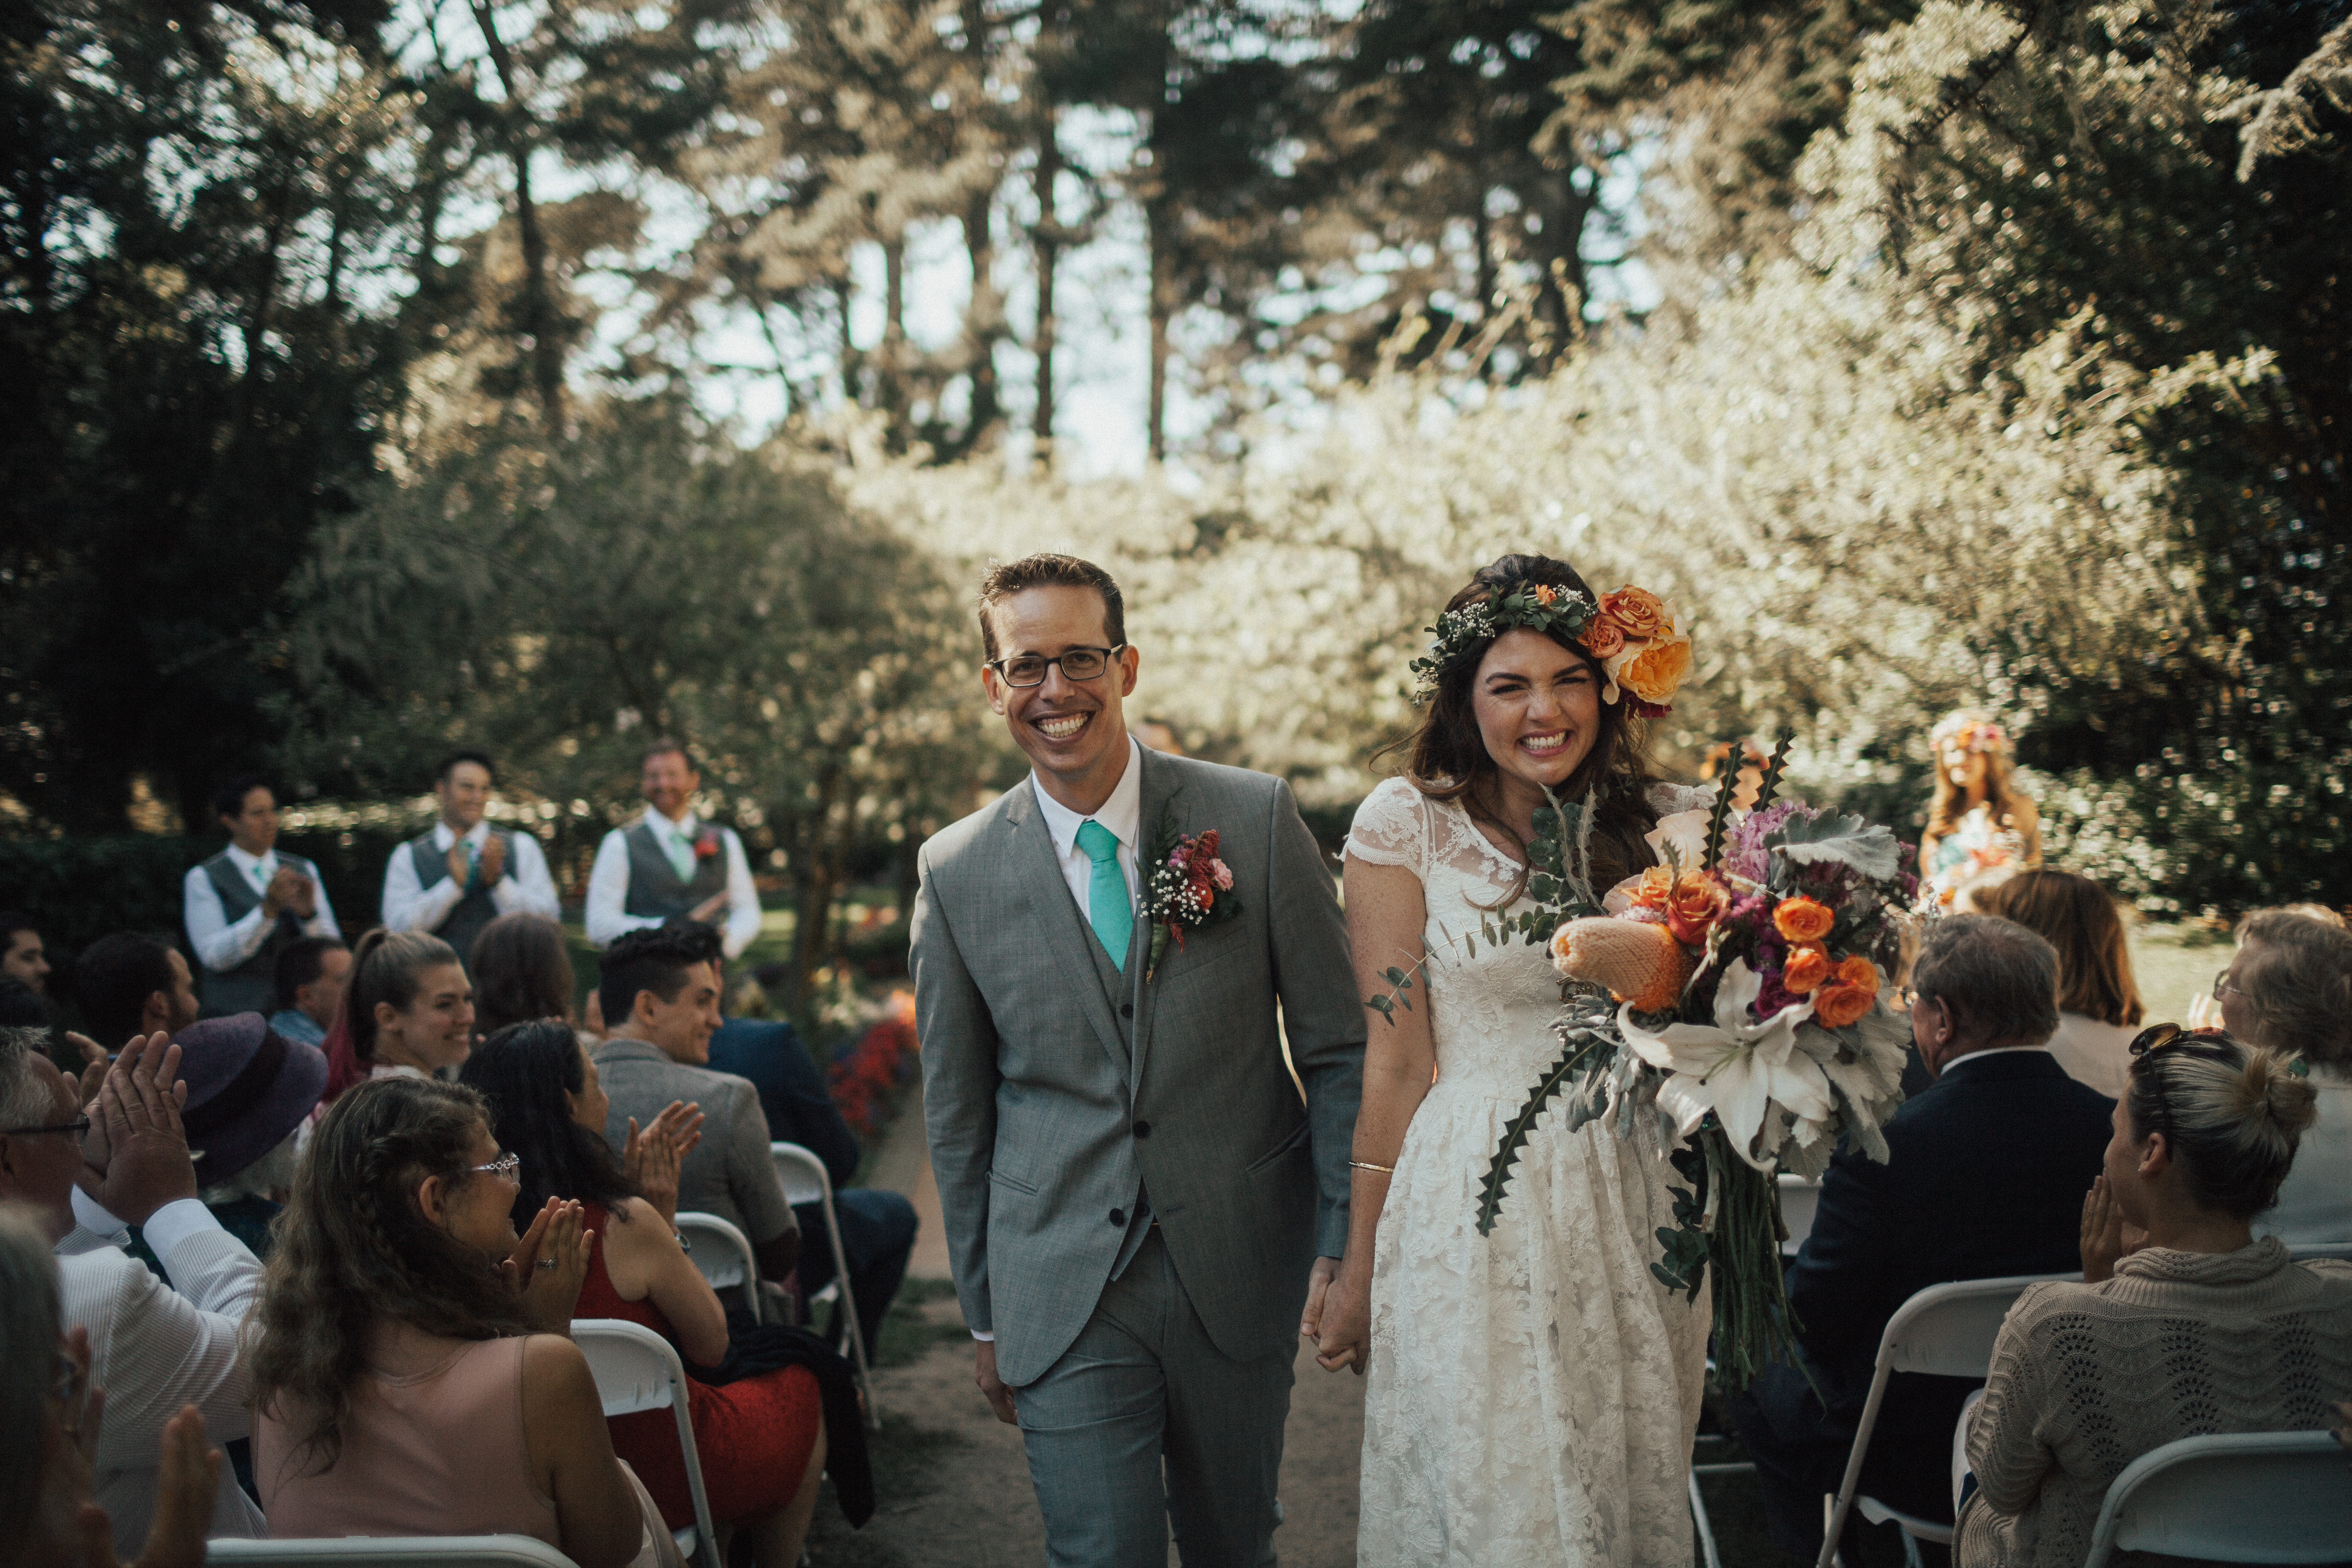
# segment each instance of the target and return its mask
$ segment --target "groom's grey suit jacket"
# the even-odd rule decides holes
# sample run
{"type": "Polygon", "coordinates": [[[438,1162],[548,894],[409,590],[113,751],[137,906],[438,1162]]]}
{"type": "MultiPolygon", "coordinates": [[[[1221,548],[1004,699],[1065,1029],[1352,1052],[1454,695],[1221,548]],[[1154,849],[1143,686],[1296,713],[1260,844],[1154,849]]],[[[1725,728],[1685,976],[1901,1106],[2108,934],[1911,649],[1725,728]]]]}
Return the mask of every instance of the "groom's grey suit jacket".
{"type": "Polygon", "coordinates": [[[1333,882],[1285,784],[1275,777],[1143,751],[1138,862],[1146,879],[1164,826],[1192,835],[1215,827],[1243,912],[1171,944],[1153,980],[1143,978],[1150,930],[1139,912],[1124,974],[1104,958],[1066,882],[1029,780],[924,844],[911,941],[928,1131],[961,1307],[970,1327],[995,1333],[998,1375],[1016,1386],[1041,1377],[1079,1335],[1119,1257],[1141,1188],[1178,1275],[1215,1346],[1238,1361],[1293,1352],[1312,1258],[1343,1254],[1348,1223],[1348,1159],[1360,1096],[1365,1028],[1333,882]],[[1284,1064],[1285,1032],[1306,1102],[1284,1064]]]}

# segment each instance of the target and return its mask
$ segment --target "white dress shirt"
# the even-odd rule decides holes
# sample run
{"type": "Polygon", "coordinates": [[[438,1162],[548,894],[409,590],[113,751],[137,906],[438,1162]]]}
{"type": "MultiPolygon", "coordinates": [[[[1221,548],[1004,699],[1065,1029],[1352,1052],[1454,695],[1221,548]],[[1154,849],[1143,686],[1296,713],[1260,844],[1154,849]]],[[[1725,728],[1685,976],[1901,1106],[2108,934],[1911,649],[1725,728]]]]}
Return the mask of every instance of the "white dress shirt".
{"type": "MultiPolygon", "coordinates": [[[[389,856],[380,909],[383,926],[394,931],[432,931],[446,920],[465,896],[466,885],[448,875],[429,888],[422,888],[410,845],[404,843],[389,856]]],[[[541,847],[530,834],[519,831],[512,835],[509,858],[499,880],[489,889],[490,899],[500,915],[527,912],[560,919],[560,900],[541,847]]],[[[436,852],[445,857],[457,837],[446,821],[436,821],[432,832],[436,852]]],[[[476,823],[465,837],[477,859],[491,833],[488,819],[476,823]]]]}
{"type": "MultiPolygon", "coordinates": [[[[145,1224],[143,1236],[172,1278],[170,1287],[118,1247],[102,1247],[61,1255],[58,1261],[64,1321],[89,1332],[92,1384],[106,1389],[106,1405],[94,1466],[94,1499],[109,1514],[117,1555],[128,1563],[145,1542],[153,1513],[162,1428],[185,1404],[196,1405],[214,1445],[250,1434],[250,1371],[238,1342],[240,1326],[261,1293],[261,1263],[195,1199],[183,1199],[159,1208],[145,1224]]],[[[210,1536],[267,1538],[267,1522],[240,1488],[223,1457],[210,1536]]]]}
{"type": "MultiPolygon", "coordinates": [[[[187,933],[204,968],[218,973],[231,972],[253,957],[264,944],[274,923],[258,903],[236,922],[228,922],[218,891],[201,863],[188,870],[184,882],[184,916],[187,933]]],[[[279,864],[274,847],[257,858],[231,843],[226,854],[258,896],[264,894],[279,864]]],[[[306,936],[341,937],[322,880],[315,878],[315,914],[300,926],[306,936]]]]}
{"type": "Polygon", "coordinates": [[[1093,862],[1076,844],[1076,836],[1086,820],[1097,821],[1118,840],[1118,863],[1128,887],[1130,910],[1135,906],[1139,887],[1141,747],[1131,737],[1127,764],[1110,795],[1092,816],[1082,816],[1054,799],[1033,772],[1031,783],[1045,825],[1053,841],[1061,871],[1082,916],[1091,924],[1090,897],[1093,862]]]}
{"type": "MultiPolygon", "coordinates": [[[[659,928],[664,920],[625,913],[629,875],[629,859],[625,827],[609,832],[601,842],[589,883],[584,911],[585,933],[593,945],[604,948],[630,931],[659,928]]],[[[718,829],[728,860],[727,907],[724,912],[723,950],[728,958],[739,956],[761,933],[761,910],[746,853],[735,831],[720,826],[718,829]]],[[[649,809],[640,820],[650,824],[656,837],[669,837],[690,847],[702,825],[691,810],[674,822],[649,809]]]]}

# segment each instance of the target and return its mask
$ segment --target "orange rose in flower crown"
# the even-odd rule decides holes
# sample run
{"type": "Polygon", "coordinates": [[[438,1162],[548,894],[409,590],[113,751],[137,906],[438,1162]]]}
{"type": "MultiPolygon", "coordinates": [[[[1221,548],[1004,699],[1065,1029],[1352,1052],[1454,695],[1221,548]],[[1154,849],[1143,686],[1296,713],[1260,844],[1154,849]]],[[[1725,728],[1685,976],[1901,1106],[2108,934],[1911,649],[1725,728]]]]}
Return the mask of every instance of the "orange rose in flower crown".
{"type": "Polygon", "coordinates": [[[1671,632],[1673,617],[1661,597],[1648,591],[1630,584],[1616,592],[1601,595],[1600,605],[1601,616],[1620,626],[1628,640],[1648,640],[1671,632]]]}

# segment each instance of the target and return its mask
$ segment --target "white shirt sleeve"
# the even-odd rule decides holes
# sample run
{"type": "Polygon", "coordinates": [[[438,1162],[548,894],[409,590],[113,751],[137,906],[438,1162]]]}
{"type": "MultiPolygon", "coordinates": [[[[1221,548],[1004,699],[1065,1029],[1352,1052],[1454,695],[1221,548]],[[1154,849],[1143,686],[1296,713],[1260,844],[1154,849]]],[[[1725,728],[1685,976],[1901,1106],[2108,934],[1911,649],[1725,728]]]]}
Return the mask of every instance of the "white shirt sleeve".
{"type": "MultiPolygon", "coordinates": [[[[184,883],[184,919],[190,941],[203,967],[218,973],[232,971],[252,957],[267,940],[269,924],[259,903],[235,923],[228,922],[220,895],[201,864],[189,869],[184,883]]],[[[322,889],[320,908],[326,910],[322,889]]]]}
{"type": "Polygon", "coordinates": [[[604,949],[631,930],[659,928],[660,919],[627,915],[625,911],[629,879],[629,854],[623,829],[609,831],[600,845],[589,883],[584,915],[585,933],[593,945],[604,949]]]}
{"type": "Polygon", "coordinates": [[[518,829],[513,836],[509,862],[504,874],[491,890],[492,900],[501,914],[525,912],[560,919],[560,900],[542,851],[534,836],[518,829]]]}
{"type": "Polygon", "coordinates": [[[757,892],[745,851],[738,835],[731,829],[721,829],[729,860],[728,891],[730,900],[726,919],[723,950],[728,958],[737,958],[759,936],[762,925],[757,892]]]}
{"type": "Polygon", "coordinates": [[[430,931],[445,921],[463,896],[463,887],[446,876],[430,889],[422,888],[410,846],[404,843],[394,850],[387,862],[381,909],[383,923],[392,931],[430,931]]]}
{"type": "Polygon", "coordinates": [[[77,1184],[70,1190],[69,1200],[77,1227],[56,1245],[52,1251],[60,1258],[106,1247],[124,1248],[130,1242],[129,1230],[122,1221],[101,1206],[77,1184]]]}

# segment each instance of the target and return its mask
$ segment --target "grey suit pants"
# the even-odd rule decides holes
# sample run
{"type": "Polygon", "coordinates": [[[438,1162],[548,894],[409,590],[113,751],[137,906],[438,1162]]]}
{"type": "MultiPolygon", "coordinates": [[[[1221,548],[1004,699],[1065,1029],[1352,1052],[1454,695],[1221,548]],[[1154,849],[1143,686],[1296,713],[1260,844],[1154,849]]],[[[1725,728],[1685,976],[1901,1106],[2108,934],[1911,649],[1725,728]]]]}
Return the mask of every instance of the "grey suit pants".
{"type": "Polygon", "coordinates": [[[1185,1568],[1268,1568],[1277,1561],[1272,1535],[1280,1517],[1276,1489],[1294,1373],[1290,1352],[1242,1363],[1224,1355],[1211,1342],[1155,1228],[1119,1277],[1107,1284],[1093,1314],[1070,1349],[1034,1383],[1013,1390],[1054,1568],[1164,1568],[1171,1529],[1185,1568]]]}

